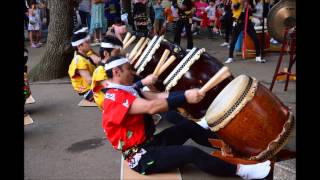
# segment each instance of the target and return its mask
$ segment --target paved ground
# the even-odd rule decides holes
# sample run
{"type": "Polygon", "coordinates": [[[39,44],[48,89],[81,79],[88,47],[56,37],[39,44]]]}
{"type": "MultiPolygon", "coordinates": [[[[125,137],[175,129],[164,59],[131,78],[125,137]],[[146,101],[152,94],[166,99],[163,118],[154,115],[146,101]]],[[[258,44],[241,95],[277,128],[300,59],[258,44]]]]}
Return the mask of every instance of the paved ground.
{"type": "MultiPolygon", "coordinates": [[[[96,107],[83,108],[76,105],[81,99],[73,90],[67,76],[66,78],[57,79],[46,82],[36,82],[31,85],[32,94],[36,101],[35,104],[26,105],[26,110],[30,113],[34,123],[25,127],[25,158],[24,162],[25,168],[25,179],[114,179],[120,179],[120,153],[114,151],[105,138],[101,125],[101,115],[99,111],[96,107]]],[[[240,60],[228,65],[234,76],[245,74],[255,77],[269,88],[272,79],[278,56],[277,54],[268,54],[266,58],[268,62],[264,64],[257,63],[253,60],[240,60]]],[[[224,41],[221,39],[212,40],[205,37],[194,37],[194,45],[198,47],[204,47],[208,53],[224,62],[228,53],[228,48],[218,46],[224,41]]],[[[275,87],[273,92],[281,99],[284,104],[292,108],[293,113],[296,114],[296,83],[291,81],[287,92],[283,92],[284,83],[278,82],[275,87]]],[[[186,180],[199,179],[203,180],[212,179],[219,180],[228,179],[241,179],[239,178],[220,178],[212,176],[202,172],[191,165],[181,168],[182,178],[186,180]]],[[[28,64],[30,69],[39,62],[44,51],[44,47],[37,49],[29,49],[29,60],[28,64]]],[[[295,136],[295,131],[286,147],[292,150],[296,149],[295,136]]],[[[171,125],[165,121],[161,121],[159,125],[159,131],[171,125]]],[[[182,47],[186,47],[186,40],[182,38],[182,47]]],[[[200,147],[209,153],[211,149],[200,147]]],[[[188,144],[194,144],[192,141],[188,142],[188,144]]]]}

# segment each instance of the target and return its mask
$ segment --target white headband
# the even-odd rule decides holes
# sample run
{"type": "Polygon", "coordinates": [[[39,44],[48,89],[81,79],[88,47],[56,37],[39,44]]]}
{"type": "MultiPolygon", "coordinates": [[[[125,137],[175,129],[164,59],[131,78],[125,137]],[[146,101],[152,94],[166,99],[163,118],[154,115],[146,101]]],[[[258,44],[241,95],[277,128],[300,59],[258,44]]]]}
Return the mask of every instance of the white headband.
{"type": "Polygon", "coordinates": [[[83,32],[87,32],[88,28],[89,27],[84,27],[79,30],[73,33],[76,34],[83,32]]]}
{"type": "Polygon", "coordinates": [[[124,64],[129,62],[127,58],[120,58],[122,59],[118,59],[109,63],[105,64],[104,68],[106,71],[115,67],[117,67],[124,64]]]}
{"type": "Polygon", "coordinates": [[[84,38],[77,41],[71,43],[73,47],[74,46],[75,47],[81,44],[87,40],[90,40],[90,36],[89,35],[84,38]]]}
{"type": "Polygon", "coordinates": [[[102,42],[101,45],[102,48],[109,48],[116,49],[120,49],[123,47],[109,43],[102,42]]]}

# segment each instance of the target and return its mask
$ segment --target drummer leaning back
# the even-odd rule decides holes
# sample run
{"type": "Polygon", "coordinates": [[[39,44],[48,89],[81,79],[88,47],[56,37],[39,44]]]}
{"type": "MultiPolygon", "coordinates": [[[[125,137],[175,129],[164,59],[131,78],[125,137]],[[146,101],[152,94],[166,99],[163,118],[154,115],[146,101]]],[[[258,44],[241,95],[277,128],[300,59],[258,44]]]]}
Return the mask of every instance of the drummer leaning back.
{"type": "MultiPolygon", "coordinates": [[[[214,157],[207,153],[196,147],[184,144],[189,138],[195,142],[201,145],[213,148],[207,138],[217,138],[215,134],[209,130],[209,126],[204,119],[197,123],[193,121],[184,121],[166,129],[154,136],[155,126],[151,117],[152,114],[173,110],[185,103],[195,104],[201,101],[205,95],[200,93],[198,89],[192,89],[167,93],[163,92],[159,93],[140,91],[144,85],[139,81],[133,84],[133,74],[130,65],[125,57],[116,56],[111,58],[106,66],[106,70],[109,80],[104,102],[104,106],[102,118],[102,125],[108,139],[114,148],[122,153],[130,168],[139,173],[144,174],[150,174],[168,171],[174,168],[178,168],[190,163],[207,173],[220,176],[234,176],[238,175],[244,179],[260,179],[265,177],[269,174],[270,168],[270,161],[249,165],[238,164],[234,165],[214,157]]],[[[181,116],[177,118],[185,118],[181,116]]]]}

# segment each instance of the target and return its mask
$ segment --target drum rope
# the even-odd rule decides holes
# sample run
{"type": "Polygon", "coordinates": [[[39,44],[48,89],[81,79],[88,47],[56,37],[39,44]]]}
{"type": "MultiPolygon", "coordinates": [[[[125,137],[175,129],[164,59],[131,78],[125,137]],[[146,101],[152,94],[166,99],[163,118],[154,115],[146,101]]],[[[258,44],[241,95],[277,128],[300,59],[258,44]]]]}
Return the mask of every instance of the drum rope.
{"type": "Polygon", "coordinates": [[[162,38],[164,36],[158,37],[156,41],[153,44],[152,49],[151,47],[143,58],[137,71],[138,76],[144,69],[144,68],[151,59],[153,54],[155,53],[156,49],[157,49],[161,46],[158,44],[160,44],[163,38],[162,38]],[[152,54],[150,53],[153,52],[152,54]],[[149,60],[148,58],[149,56],[149,60]],[[158,45],[160,46],[157,46],[158,45]]]}
{"type": "Polygon", "coordinates": [[[146,52],[144,52],[138,61],[135,66],[135,69],[138,69],[143,62],[144,60],[148,55],[151,51],[155,44],[158,40],[159,36],[156,36],[155,40],[150,44],[150,47],[148,44],[148,48],[147,46],[146,52]]]}
{"type": "MultiPolygon", "coordinates": [[[[172,81],[175,76],[176,78],[176,76],[184,67],[190,60],[198,51],[200,49],[196,49],[188,58],[186,61],[184,61],[177,71],[175,71],[169,80],[170,81],[167,81],[164,85],[166,86],[172,81]]],[[[178,66],[180,65],[179,63],[178,66]]]]}
{"type": "Polygon", "coordinates": [[[192,50],[185,56],[186,60],[182,60],[176,67],[169,75],[164,81],[163,83],[166,87],[166,91],[168,91],[173,87],[174,87],[177,81],[181,78],[183,74],[181,73],[184,73],[189,70],[184,67],[189,64],[191,66],[194,62],[196,60],[197,60],[200,58],[194,59],[194,56],[199,53],[199,57],[202,56],[201,55],[205,50],[203,49],[195,48],[195,50],[192,50]],[[173,80],[177,79],[176,80],[176,81],[173,80]],[[195,60],[193,61],[191,60],[195,60]]]}
{"type": "Polygon", "coordinates": [[[250,157],[249,160],[261,160],[261,161],[272,158],[275,154],[279,152],[289,139],[289,137],[291,134],[294,126],[293,119],[294,118],[292,114],[292,112],[290,112],[288,120],[285,123],[282,131],[276,139],[269,143],[267,148],[263,151],[258,154],[258,155],[250,157]]]}

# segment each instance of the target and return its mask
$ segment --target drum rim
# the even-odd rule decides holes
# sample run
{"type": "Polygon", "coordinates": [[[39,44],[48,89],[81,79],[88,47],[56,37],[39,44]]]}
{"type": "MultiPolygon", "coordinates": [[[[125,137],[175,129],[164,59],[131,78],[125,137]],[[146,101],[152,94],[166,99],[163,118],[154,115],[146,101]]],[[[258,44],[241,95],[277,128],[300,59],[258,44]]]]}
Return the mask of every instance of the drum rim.
{"type": "MultiPolygon", "coordinates": [[[[244,90],[241,94],[239,98],[229,107],[229,109],[220,114],[220,115],[214,118],[216,119],[210,122],[212,123],[209,123],[206,113],[205,117],[207,122],[211,130],[211,131],[216,132],[223,128],[230,122],[234,119],[234,117],[238,115],[241,110],[246,106],[246,104],[252,100],[254,96],[258,86],[258,82],[256,79],[246,75],[239,75],[238,77],[244,76],[249,78],[246,86],[244,90]]],[[[216,98],[229,86],[227,85],[219,94],[216,98]]],[[[211,105],[210,105],[208,109],[210,109],[211,105]]],[[[233,81],[237,79],[236,77],[233,81]]]]}
{"type": "Polygon", "coordinates": [[[179,63],[173,70],[166,78],[163,82],[163,85],[167,86],[165,88],[166,91],[170,91],[178,82],[182,77],[190,68],[195,62],[195,61],[199,60],[201,56],[205,51],[205,49],[203,48],[199,49],[195,47],[190,51],[189,51],[187,55],[184,58],[184,59],[179,62],[179,63]]]}

